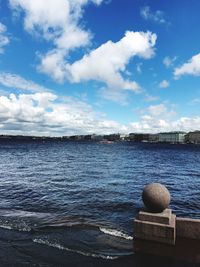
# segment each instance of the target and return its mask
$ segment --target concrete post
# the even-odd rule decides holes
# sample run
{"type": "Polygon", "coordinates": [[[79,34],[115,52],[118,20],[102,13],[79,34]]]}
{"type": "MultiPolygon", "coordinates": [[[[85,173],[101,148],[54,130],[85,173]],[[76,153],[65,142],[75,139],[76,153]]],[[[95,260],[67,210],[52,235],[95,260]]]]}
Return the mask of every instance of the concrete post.
{"type": "Polygon", "coordinates": [[[177,218],[168,207],[170,200],[170,194],[166,187],[158,183],[148,184],[145,188],[142,195],[143,201],[147,209],[139,212],[134,221],[134,251],[139,252],[153,254],[161,256],[165,256],[177,259],[198,263],[200,263],[200,220],[187,218],[177,218]]]}

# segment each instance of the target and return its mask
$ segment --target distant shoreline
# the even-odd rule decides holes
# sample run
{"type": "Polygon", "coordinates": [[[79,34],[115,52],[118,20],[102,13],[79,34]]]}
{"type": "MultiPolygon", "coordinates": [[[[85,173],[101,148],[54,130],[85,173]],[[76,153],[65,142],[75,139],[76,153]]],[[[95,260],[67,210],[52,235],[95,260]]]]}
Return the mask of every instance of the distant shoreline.
{"type": "Polygon", "coordinates": [[[200,145],[200,143],[186,142],[168,142],[152,141],[140,140],[142,141],[136,140],[115,140],[104,138],[100,140],[96,139],[90,139],[89,140],[88,135],[82,136],[82,138],[77,138],[77,136],[62,136],[58,137],[46,136],[35,136],[15,135],[0,135],[0,141],[5,141],[3,140],[10,141],[56,141],[75,142],[87,142],[105,144],[122,143],[126,142],[125,143],[137,143],[160,144],[183,144],[196,145],[200,145]]]}

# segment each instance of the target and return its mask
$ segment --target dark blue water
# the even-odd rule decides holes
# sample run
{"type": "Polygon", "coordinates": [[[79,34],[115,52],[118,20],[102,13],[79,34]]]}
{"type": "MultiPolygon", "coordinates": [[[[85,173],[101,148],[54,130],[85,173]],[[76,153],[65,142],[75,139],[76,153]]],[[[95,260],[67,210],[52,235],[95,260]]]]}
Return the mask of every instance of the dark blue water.
{"type": "Polygon", "coordinates": [[[172,196],[171,207],[177,216],[200,218],[200,146],[188,145],[172,145],[122,142],[110,144],[52,141],[14,142],[0,141],[0,256],[1,266],[73,266],[96,266],[105,262],[110,266],[117,260],[121,262],[119,266],[132,257],[130,266],[148,266],[133,257],[132,247],[133,227],[133,220],[138,211],[142,207],[141,194],[145,185],[151,182],[160,182],[166,185],[172,196]],[[91,259],[90,263],[84,259],[91,259]],[[72,261],[76,258],[76,262],[72,261]]]}

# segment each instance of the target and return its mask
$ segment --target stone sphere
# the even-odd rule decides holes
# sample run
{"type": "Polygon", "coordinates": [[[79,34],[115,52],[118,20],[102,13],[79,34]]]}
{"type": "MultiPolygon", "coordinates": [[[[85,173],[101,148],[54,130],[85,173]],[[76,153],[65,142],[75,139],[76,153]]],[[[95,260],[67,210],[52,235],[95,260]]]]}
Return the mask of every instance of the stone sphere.
{"type": "Polygon", "coordinates": [[[159,183],[152,183],[145,186],[145,187],[142,194],[142,197],[144,204],[148,210],[148,211],[153,212],[161,212],[169,206],[170,200],[170,194],[167,188],[163,185],[159,183]]]}

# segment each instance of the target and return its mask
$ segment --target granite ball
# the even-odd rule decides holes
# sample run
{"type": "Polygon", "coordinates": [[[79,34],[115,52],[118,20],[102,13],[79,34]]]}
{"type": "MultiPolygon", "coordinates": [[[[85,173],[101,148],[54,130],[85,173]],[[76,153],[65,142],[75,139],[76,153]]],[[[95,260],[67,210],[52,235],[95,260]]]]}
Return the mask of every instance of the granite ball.
{"type": "Polygon", "coordinates": [[[142,196],[142,197],[144,204],[148,210],[148,211],[153,212],[157,212],[157,213],[161,212],[169,206],[170,200],[170,194],[167,188],[163,185],[159,183],[153,183],[146,185],[143,191],[142,196]]]}

